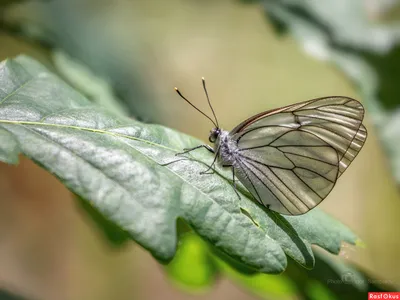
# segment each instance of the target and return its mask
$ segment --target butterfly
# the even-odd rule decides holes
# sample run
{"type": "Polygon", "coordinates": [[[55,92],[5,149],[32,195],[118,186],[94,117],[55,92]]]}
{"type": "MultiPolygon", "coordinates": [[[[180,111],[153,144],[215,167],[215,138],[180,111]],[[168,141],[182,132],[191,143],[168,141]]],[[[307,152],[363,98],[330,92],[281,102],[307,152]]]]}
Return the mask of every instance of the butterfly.
{"type": "Polygon", "coordinates": [[[175,88],[180,97],[205,116],[214,124],[214,128],[210,131],[209,140],[215,146],[203,145],[188,149],[178,155],[188,153],[197,149],[205,148],[214,154],[214,160],[205,173],[212,169],[216,162],[223,167],[228,167],[232,169],[233,186],[238,196],[235,178],[237,177],[258,203],[273,211],[286,215],[301,215],[311,210],[324,200],[333,188],[339,178],[355,158],[365,143],[367,136],[367,130],[362,123],[364,115],[364,109],[361,103],[354,99],[342,96],[330,96],[310,100],[263,112],[249,118],[238,125],[231,132],[221,129],[208,95],[204,78],[202,78],[203,86],[214,120],[196,107],[175,88]]]}

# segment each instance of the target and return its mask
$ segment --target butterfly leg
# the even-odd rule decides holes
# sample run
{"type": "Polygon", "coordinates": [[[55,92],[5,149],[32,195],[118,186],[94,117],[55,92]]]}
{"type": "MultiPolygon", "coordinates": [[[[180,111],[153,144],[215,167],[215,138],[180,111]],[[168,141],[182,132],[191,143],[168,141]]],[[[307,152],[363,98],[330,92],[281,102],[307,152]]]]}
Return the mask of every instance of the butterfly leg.
{"type": "Polygon", "coordinates": [[[208,145],[204,144],[200,145],[199,145],[193,148],[188,148],[182,149],[185,151],[178,153],[176,153],[175,156],[177,156],[185,154],[198,149],[200,148],[204,148],[211,152],[211,153],[215,153],[214,149],[208,145]]]}
{"type": "Polygon", "coordinates": [[[239,200],[241,199],[240,195],[237,190],[237,187],[235,177],[235,170],[233,166],[231,165],[222,165],[222,167],[231,167],[232,171],[232,176],[233,188],[235,192],[239,199],[239,200]]]}
{"type": "MultiPolygon", "coordinates": [[[[203,148],[207,149],[209,151],[214,154],[215,152],[213,148],[208,145],[204,144],[203,145],[199,145],[193,148],[188,148],[182,149],[185,151],[178,153],[176,153],[175,156],[177,156],[185,154],[198,149],[203,148]]],[[[166,166],[173,163],[180,161],[185,160],[185,157],[184,159],[180,159],[169,162],[160,165],[165,166],[166,166]]]]}
{"type": "MultiPolygon", "coordinates": [[[[202,145],[197,146],[193,148],[185,149],[183,149],[184,151],[180,153],[174,154],[177,156],[185,154],[200,148],[204,148],[208,150],[210,152],[214,154],[215,154],[215,152],[213,148],[206,144],[202,144],[202,145]]],[[[213,174],[214,172],[214,170],[211,172],[208,171],[213,168],[213,166],[215,163],[217,156],[216,154],[212,163],[208,168],[206,171],[200,172],[201,175],[206,174],[213,174]]]]}
{"type": "Polygon", "coordinates": [[[162,163],[159,165],[163,166],[167,166],[174,163],[181,161],[188,160],[187,158],[183,158],[181,159],[177,159],[166,163],[162,163]]]}
{"type": "Polygon", "coordinates": [[[213,174],[214,172],[213,167],[216,161],[218,154],[219,153],[215,154],[214,159],[212,163],[207,169],[208,170],[200,172],[201,175],[208,174],[213,174]],[[212,170],[212,172],[208,172],[211,170],[212,170]]]}
{"type": "Polygon", "coordinates": [[[235,170],[233,166],[231,166],[232,170],[232,176],[233,186],[234,190],[237,195],[240,201],[241,198],[237,190],[237,188],[235,178],[235,170]]]}

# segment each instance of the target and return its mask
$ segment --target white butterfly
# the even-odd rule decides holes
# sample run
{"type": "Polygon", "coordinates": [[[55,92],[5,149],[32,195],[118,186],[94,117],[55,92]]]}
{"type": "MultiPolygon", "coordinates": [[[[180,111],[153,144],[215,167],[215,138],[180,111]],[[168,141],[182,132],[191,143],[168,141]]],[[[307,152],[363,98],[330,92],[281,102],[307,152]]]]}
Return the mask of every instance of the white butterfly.
{"type": "Polygon", "coordinates": [[[221,129],[213,109],[211,105],[203,78],[203,86],[215,121],[201,111],[191,103],[175,88],[178,94],[197,110],[211,120],[215,126],[211,131],[209,137],[210,142],[214,144],[214,148],[207,145],[200,145],[191,149],[185,149],[185,153],[204,147],[216,155],[210,169],[217,161],[222,167],[232,167],[234,187],[236,192],[235,175],[260,204],[279,213],[289,215],[297,215],[304,214],[318,205],[330,192],[339,178],[358,154],[364,144],[367,137],[367,131],[362,122],[364,115],[364,108],[358,101],[348,97],[334,96],[319,98],[260,113],[244,121],[229,132],[221,129]]]}

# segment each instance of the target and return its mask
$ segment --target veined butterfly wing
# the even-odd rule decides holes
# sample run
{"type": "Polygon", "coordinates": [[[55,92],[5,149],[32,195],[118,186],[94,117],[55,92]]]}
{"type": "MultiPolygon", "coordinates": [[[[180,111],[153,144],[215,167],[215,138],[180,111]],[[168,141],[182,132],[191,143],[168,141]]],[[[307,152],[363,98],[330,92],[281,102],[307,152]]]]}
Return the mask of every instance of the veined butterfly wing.
{"type": "Polygon", "coordinates": [[[338,179],[358,154],[367,138],[367,132],[362,122],[364,114],[364,108],[358,101],[347,97],[323,97],[261,113],[250,118],[240,124],[230,132],[230,136],[237,141],[240,153],[239,158],[234,166],[236,175],[243,184],[249,190],[259,203],[282,214],[297,215],[305,213],[319,204],[330,192],[338,179]]]}

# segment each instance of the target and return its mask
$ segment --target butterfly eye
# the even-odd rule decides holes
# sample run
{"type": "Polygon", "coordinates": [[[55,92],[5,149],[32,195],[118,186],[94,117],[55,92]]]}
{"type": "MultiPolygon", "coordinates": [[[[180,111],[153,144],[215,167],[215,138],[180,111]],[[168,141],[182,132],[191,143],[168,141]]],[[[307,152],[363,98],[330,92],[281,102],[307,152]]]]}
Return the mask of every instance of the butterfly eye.
{"type": "Polygon", "coordinates": [[[209,137],[209,141],[212,143],[215,143],[216,141],[216,137],[217,139],[215,132],[211,132],[209,137]]]}
{"type": "Polygon", "coordinates": [[[215,143],[219,134],[220,134],[220,131],[217,129],[212,129],[209,136],[209,140],[211,143],[215,143]]]}

